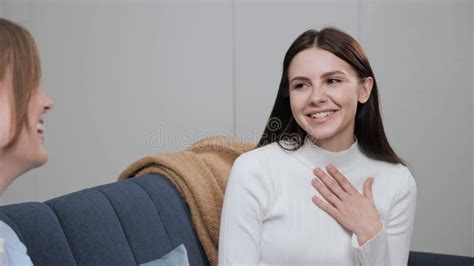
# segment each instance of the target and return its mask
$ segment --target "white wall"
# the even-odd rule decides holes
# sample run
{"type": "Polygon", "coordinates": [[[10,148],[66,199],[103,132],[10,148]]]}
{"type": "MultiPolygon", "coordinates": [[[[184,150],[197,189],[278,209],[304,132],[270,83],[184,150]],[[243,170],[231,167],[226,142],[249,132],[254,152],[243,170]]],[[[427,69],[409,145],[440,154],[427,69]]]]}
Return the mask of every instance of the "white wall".
{"type": "Polygon", "coordinates": [[[17,180],[2,198],[2,204],[34,200],[41,201],[80,189],[114,181],[117,175],[130,163],[142,156],[156,152],[179,150],[201,137],[220,134],[233,134],[240,138],[257,141],[265,125],[276,95],[284,52],[299,34],[310,27],[337,26],[359,39],[368,54],[378,80],[386,132],[397,152],[408,161],[418,185],[417,215],[411,250],[474,256],[473,133],[473,27],[473,3],[468,0],[446,1],[370,1],[366,0],[310,1],[203,1],[75,1],[4,1],[2,15],[20,22],[31,30],[40,48],[44,70],[43,86],[55,101],[55,108],[46,118],[46,144],[50,154],[50,163],[17,180]]]}
{"type": "MultiPolygon", "coordinates": [[[[472,100],[471,104],[472,112],[473,115],[471,120],[472,124],[472,131],[474,134],[474,108],[472,107],[472,103],[474,103],[474,52],[471,51],[471,90],[472,100]]],[[[472,232],[471,236],[472,244],[472,253],[470,254],[474,254],[474,176],[471,178],[472,186],[472,202],[471,200],[472,208],[472,232]]],[[[474,44],[474,4],[472,1],[471,4],[471,43],[474,44]]],[[[474,141],[472,141],[472,148],[471,152],[472,164],[472,170],[473,176],[474,174],[474,141]]]]}
{"type": "Polygon", "coordinates": [[[363,19],[362,40],[370,56],[380,85],[384,120],[388,136],[400,155],[409,162],[418,185],[418,205],[414,243],[425,242],[425,248],[442,252],[449,248],[453,253],[468,254],[472,251],[472,237],[465,234],[472,229],[472,148],[472,99],[472,86],[469,87],[470,63],[465,56],[472,54],[473,45],[469,27],[471,15],[469,3],[455,4],[447,2],[434,4],[418,3],[373,3],[365,5],[361,15],[363,19]],[[457,228],[450,231],[446,228],[457,228]]]}

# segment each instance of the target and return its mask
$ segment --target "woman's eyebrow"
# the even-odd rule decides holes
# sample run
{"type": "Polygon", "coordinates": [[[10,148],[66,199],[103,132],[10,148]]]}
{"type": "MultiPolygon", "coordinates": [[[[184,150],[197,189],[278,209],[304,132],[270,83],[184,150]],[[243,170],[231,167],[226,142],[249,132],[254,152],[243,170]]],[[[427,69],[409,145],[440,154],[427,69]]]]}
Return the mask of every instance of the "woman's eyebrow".
{"type": "MultiPolygon", "coordinates": [[[[339,74],[346,75],[346,73],[342,71],[338,70],[333,70],[335,71],[331,71],[321,74],[321,78],[325,78],[332,75],[339,74]]],[[[307,81],[311,81],[311,79],[307,77],[303,76],[299,76],[292,78],[290,81],[290,83],[296,80],[307,81]]]]}
{"type": "Polygon", "coordinates": [[[324,78],[335,74],[339,74],[346,75],[346,73],[342,71],[338,70],[334,70],[336,71],[330,71],[322,74],[321,77],[322,78],[324,78]]]}
{"type": "Polygon", "coordinates": [[[298,76],[293,78],[292,78],[290,82],[290,83],[296,80],[306,81],[310,82],[308,81],[312,81],[308,78],[303,76],[298,76]]]}

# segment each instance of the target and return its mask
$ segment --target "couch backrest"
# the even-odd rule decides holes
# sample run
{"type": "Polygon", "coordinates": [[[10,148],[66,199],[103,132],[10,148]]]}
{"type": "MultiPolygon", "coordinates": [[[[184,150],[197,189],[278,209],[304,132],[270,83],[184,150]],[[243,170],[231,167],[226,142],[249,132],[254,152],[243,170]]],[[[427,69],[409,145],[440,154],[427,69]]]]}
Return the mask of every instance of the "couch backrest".
{"type": "Polygon", "coordinates": [[[408,263],[408,266],[474,266],[474,258],[472,257],[454,255],[425,252],[410,251],[408,263]]]}
{"type": "MultiPolygon", "coordinates": [[[[174,185],[165,177],[153,174],[128,180],[87,189],[49,200],[45,203],[33,202],[0,206],[0,219],[10,225],[28,249],[28,254],[35,265],[135,265],[157,259],[182,243],[185,245],[191,265],[210,265],[192,226],[188,207],[174,185]]],[[[422,252],[411,251],[408,266],[449,265],[453,266],[474,265],[474,258],[422,252]]]]}
{"type": "Polygon", "coordinates": [[[209,265],[207,259],[191,223],[189,211],[180,194],[168,179],[160,175],[149,175],[120,182],[100,186],[76,192],[50,200],[44,203],[34,202],[10,205],[0,207],[0,218],[13,228],[27,248],[30,257],[35,265],[134,265],[147,262],[161,257],[182,243],[185,245],[191,265],[209,265]]]}

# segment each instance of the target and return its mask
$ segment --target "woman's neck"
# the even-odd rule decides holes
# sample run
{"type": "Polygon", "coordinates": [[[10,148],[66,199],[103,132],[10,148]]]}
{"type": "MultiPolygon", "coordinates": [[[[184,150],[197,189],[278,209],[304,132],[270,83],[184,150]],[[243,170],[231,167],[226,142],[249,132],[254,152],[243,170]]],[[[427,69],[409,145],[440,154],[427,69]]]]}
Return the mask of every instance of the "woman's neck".
{"type": "Polygon", "coordinates": [[[320,139],[316,139],[308,134],[308,137],[312,143],[325,150],[333,152],[338,152],[343,151],[347,149],[352,146],[355,142],[355,140],[354,136],[346,138],[340,139],[342,138],[331,138],[322,140],[320,139]]]}
{"type": "Polygon", "coordinates": [[[28,170],[24,169],[19,165],[13,161],[3,158],[2,159],[0,154],[0,197],[4,192],[7,188],[14,180],[28,170]]]}

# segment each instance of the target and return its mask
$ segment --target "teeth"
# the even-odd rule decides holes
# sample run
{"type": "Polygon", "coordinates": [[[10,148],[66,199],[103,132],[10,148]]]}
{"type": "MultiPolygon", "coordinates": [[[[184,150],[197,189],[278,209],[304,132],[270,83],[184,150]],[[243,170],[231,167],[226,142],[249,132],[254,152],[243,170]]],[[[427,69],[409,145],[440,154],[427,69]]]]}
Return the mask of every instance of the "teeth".
{"type": "Polygon", "coordinates": [[[329,111],[327,112],[322,112],[316,113],[311,115],[312,118],[320,118],[328,116],[333,113],[333,111],[329,111]]]}
{"type": "Polygon", "coordinates": [[[38,123],[37,126],[37,131],[44,132],[44,125],[40,123],[38,123]]]}

